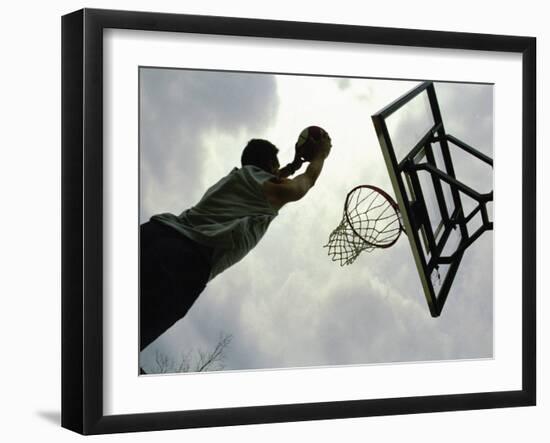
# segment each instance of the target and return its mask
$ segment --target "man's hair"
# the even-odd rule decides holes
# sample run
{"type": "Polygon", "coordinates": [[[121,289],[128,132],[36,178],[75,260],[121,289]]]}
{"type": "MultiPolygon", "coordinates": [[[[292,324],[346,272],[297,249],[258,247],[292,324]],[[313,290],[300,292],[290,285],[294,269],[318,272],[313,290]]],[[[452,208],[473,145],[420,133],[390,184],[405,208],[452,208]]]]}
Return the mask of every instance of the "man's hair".
{"type": "Polygon", "coordinates": [[[242,166],[249,165],[254,165],[268,172],[270,172],[277,159],[278,148],[269,141],[261,139],[251,139],[242,152],[241,161],[242,166]]]}

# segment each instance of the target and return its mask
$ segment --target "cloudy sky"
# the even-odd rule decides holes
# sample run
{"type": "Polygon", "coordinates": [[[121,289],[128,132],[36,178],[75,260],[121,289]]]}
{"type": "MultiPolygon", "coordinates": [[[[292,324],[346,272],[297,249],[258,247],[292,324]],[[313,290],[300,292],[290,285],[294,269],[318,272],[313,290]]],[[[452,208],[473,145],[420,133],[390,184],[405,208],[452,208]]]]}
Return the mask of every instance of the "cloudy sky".
{"type": "MultiPolygon", "coordinates": [[[[179,213],[198,202],[205,190],[239,164],[242,149],[250,138],[265,138],[277,145],[282,166],[292,160],[296,138],[303,128],[312,124],[323,126],[331,135],[333,148],[315,187],[302,200],[284,206],[257,247],[244,259],[212,280],[184,319],[179,322],[141,353],[141,365],[154,373],[158,353],[176,361],[185,354],[213,349],[222,333],[233,337],[226,351],[225,370],[241,370],[483,358],[493,357],[493,235],[487,232],[466,252],[441,317],[431,318],[408,242],[404,236],[391,249],[362,254],[351,266],[343,267],[330,259],[324,247],[332,230],[340,223],[346,193],[358,184],[375,184],[394,194],[370,116],[419,83],[407,81],[359,79],[146,68],[140,69],[140,224],[159,212],[179,213]]],[[[492,157],[493,143],[493,87],[488,85],[435,84],[447,131],[492,157]]],[[[389,124],[394,135],[406,146],[423,130],[424,104],[421,99],[392,118],[389,124]]],[[[482,191],[492,190],[492,170],[458,154],[453,157],[458,178],[482,191]]]]}

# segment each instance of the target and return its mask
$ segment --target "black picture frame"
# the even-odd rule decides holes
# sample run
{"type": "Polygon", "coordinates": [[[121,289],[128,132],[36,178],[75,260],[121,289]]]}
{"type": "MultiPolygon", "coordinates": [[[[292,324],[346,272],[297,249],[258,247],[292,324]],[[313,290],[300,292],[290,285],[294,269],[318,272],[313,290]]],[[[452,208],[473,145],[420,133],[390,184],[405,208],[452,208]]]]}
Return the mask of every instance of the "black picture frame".
{"type": "Polygon", "coordinates": [[[267,20],[158,13],[83,9],[62,17],[62,426],[82,434],[96,434],[313,420],[525,406],[536,405],[536,39],[532,37],[494,35],[267,20]],[[496,51],[521,54],[522,58],[522,310],[522,389],[513,391],[466,393],[460,394],[295,404],[278,404],[262,406],[121,415],[105,415],[103,409],[103,300],[102,296],[103,272],[103,144],[103,31],[108,28],[302,40],[416,47],[496,51]]]}

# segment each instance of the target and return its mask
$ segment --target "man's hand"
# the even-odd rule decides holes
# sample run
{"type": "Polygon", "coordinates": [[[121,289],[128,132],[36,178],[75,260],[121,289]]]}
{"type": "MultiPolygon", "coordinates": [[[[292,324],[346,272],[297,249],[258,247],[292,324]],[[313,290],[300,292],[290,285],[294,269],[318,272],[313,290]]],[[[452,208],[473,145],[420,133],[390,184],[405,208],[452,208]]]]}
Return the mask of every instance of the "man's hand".
{"type": "Polygon", "coordinates": [[[321,139],[321,140],[314,142],[314,146],[312,162],[316,160],[322,159],[326,159],[330,153],[332,145],[330,136],[325,132],[321,139]]]}
{"type": "Polygon", "coordinates": [[[296,150],[294,160],[278,171],[277,176],[280,178],[284,178],[288,177],[292,175],[302,167],[303,161],[300,157],[297,151],[296,150]]]}
{"type": "Polygon", "coordinates": [[[291,180],[280,178],[274,181],[268,181],[264,183],[264,192],[268,200],[275,208],[279,209],[287,203],[299,200],[306,195],[309,190],[314,186],[316,181],[322,170],[325,159],[329,155],[332,146],[330,137],[328,134],[318,142],[319,146],[315,150],[315,154],[304,173],[299,175],[291,180]]]}

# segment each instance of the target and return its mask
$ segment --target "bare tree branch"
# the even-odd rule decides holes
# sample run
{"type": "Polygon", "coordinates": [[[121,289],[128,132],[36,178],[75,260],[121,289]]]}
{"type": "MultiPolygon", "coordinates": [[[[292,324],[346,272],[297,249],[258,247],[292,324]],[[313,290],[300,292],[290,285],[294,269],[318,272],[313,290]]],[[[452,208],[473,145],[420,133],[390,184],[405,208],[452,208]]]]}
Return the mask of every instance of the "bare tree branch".
{"type": "Polygon", "coordinates": [[[155,354],[155,359],[157,366],[158,370],[157,373],[167,373],[171,367],[172,363],[168,357],[168,356],[162,354],[157,350],[155,354]]]}
{"type": "Polygon", "coordinates": [[[214,370],[216,363],[220,369],[224,368],[223,361],[225,358],[224,349],[228,346],[232,339],[232,335],[226,335],[220,334],[220,338],[213,351],[209,354],[205,354],[201,351],[199,351],[200,357],[197,366],[196,372],[200,372],[208,370],[214,370]]]}
{"type": "Polygon", "coordinates": [[[220,333],[218,341],[212,351],[208,352],[198,348],[193,355],[193,351],[183,352],[178,364],[177,364],[166,355],[157,350],[155,356],[156,369],[150,373],[160,373],[201,372],[221,370],[225,368],[224,362],[226,357],[225,353],[233,338],[231,334],[220,333]]]}

